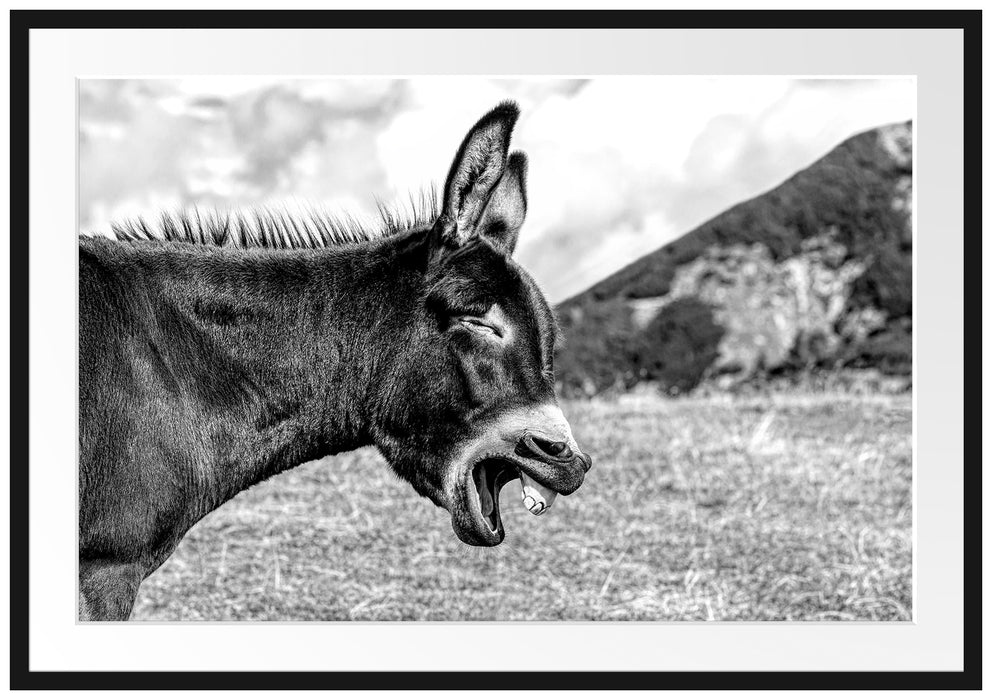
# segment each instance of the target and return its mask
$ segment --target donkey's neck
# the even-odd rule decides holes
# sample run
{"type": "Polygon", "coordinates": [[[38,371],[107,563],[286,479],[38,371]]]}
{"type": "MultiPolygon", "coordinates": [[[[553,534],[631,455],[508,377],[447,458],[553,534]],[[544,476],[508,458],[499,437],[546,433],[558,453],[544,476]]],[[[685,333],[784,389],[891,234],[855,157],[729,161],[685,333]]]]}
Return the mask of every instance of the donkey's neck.
{"type": "Polygon", "coordinates": [[[208,506],[215,507],[246,487],[298,464],[369,444],[375,389],[382,381],[384,351],[403,329],[404,302],[414,297],[413,277],[404,266],[405,257],[392,246],[379,242],[327,250],[277,251],[168,246],[144,252],[160,293],[157,323],[181,346],[171,349],[175,364],[182,359],[198,366],[180,379],[181,390],[192,396],[209,425],[206,472],[208,506]]]}

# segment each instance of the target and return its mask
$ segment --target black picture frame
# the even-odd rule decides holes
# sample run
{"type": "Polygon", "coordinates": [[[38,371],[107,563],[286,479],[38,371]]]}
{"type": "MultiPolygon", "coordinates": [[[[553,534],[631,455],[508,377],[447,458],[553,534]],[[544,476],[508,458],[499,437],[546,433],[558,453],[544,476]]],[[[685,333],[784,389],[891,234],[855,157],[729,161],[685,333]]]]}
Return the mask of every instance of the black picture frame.
{"type": "Polygon", "coordinates": [[[588,28],[652,27],[679,28],[951,28],[963,30],[964,96],[964,170],[964,228],[974,233],[964,240],[964,291],[965,319],[964,358],[966,372],[980,376],[981,330],[981,100],[982,95],[981,10],[847,11],[811,11],[494,10],[285,11],[279,10],[198,11],[16,10],[10,12],[11,293],[10,514],[10,686],[16,690],[231,689],[235,690],[314,689],[524,689],[585,690],[608,689],[981,689],[982,584],[980,382],[965,381],[964,472],[964,610],[951,612],[963,616],[965,648],[962,672],[541,672],[183,672],[62,672],[29,670],[29,531],[28,365],[31,330],[28,290],[29,224],[29,30],[41,28],[346,28],[385,27],[588,28]]]}

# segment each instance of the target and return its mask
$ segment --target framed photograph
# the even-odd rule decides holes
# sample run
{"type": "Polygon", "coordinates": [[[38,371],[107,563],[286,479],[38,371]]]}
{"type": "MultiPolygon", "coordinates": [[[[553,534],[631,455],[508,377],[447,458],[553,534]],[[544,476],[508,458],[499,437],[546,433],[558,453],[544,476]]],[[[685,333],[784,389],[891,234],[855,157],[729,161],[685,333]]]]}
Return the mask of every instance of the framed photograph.
{"type": "Polygon", "coordinates": [[[249,689],[980,688],[981,585],[979,431],[963,418],[978,407],[977,322],[981,218],[980,143],[980,12],[346,11],[11,12],[11,685],[16,688],[249,689]]]}

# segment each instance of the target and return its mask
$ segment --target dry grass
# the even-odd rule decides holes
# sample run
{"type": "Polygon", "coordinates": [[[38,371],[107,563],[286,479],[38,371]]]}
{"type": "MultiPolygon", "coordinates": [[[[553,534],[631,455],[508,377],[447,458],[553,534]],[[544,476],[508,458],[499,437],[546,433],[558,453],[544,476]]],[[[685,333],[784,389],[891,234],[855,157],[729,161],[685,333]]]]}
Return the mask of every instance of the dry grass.
{"type": "Polygon", "coordinates": [[[787,396],[666,400],[649,394],[565,404],[575,435],[596,460],[584,486],[540,519],[525,513],[511,483],[503,495],[507,542],[493,550],[478,550],[458,543],[446,516],[392,476],[379,454],[367,449],[303,466],[239,495],[194,528],[170,560],[142,585],[134,620],[905,620],[911,617],[911,406],[909,397],[787,396]]]}

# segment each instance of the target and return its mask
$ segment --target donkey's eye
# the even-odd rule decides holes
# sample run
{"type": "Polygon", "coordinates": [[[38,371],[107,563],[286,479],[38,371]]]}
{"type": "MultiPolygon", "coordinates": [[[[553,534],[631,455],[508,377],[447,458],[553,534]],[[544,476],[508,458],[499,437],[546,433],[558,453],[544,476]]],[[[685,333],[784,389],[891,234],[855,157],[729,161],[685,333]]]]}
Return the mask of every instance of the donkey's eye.
{"type": "Polygon", "coordinates": [[[485,335],[489,335],[500,338],[504,335],[499,328],[479,318],[473,317],[460,317],[458,320],[459,324],[473,332],[485,335]]]}

